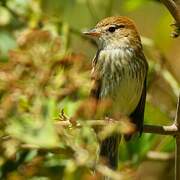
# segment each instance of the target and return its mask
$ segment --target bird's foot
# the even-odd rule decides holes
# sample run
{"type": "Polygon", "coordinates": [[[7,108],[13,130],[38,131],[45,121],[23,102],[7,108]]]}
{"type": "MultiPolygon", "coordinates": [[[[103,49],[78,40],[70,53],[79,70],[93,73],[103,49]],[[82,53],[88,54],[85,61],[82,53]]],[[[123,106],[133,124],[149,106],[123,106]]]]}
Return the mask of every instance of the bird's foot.
{"type": "Polygon", "coordinates": [[[115,122],[115,119],[109,117],[105,117],[105,120],[109,123],[111,123],[115,122]]]}

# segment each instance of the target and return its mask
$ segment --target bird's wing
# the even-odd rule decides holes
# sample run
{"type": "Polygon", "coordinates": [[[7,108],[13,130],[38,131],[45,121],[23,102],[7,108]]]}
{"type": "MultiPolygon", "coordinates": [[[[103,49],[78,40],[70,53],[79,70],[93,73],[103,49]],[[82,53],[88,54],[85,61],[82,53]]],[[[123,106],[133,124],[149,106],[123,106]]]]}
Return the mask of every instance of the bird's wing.
{"type": "Polygon", "coordinates": [[[97,72],[95,67],[98,60],[99,52],[101,51],[97,51],[97,52],[92,62],[92,66],[93,66],[91,74],[92,82],[92,88],[90,93],[90,97],[95,99],[98,100],[100,95],[101,85],[101,80],[99,76],[98,72],[97,72]]]}
{"type": "Polygon", "coordinates": [[[141,136],[143,129],[144,113],[145,106],[146,96],[146,80],[145,78],[143,89],[140,100],[135,110],[131,113],[130,117],[132,122],[135,124],[136,124],[136,126],[141,136]]]}
{"type": "Polygon", "coordinates": [[[92,82],[93,83],[92,88],[90,93],[90,97],[96,99],[97,101],[100,97],[99,98],[100,94],[101,84],[100,79],[93,79],[92,82]]]}
{"type": "Polygon", "coordinates": [[[141,136],[143,129],[144,113],[145,108],[146,94],[147,89],[146,86],[147,73],[148,69],[148,65],[145,57],[143,53],[141,53],[140,55],[139,53],[139,58],[140,58],[144,61],[146,73],[144,83],[142,92],[140,100],[135,110],[131,113],[130,117],[133,123],[137,125],[136,126],[141,136]]]}

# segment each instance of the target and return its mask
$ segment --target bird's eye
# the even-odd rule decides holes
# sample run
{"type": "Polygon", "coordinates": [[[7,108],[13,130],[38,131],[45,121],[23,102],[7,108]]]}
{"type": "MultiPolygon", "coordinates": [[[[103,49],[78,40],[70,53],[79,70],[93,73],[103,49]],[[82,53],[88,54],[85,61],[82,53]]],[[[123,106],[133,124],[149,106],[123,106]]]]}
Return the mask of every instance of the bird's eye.
{"type": "Polygon", "coordinates": [[[115,32],[116,28],[112,26],[108,28],[108,31],[112,33],[113,32],[115,32]]]}

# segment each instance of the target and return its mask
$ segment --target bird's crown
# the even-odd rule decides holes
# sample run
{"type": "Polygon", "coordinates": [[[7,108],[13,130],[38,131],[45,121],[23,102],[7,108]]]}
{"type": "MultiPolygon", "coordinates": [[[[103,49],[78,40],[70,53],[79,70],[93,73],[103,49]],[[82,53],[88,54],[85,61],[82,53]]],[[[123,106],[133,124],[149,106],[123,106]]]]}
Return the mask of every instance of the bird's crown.
{"type": "Polygon", "coordinates": [[[123,16],[111,16],[113,17],[108,17],[104,19],[97,23],[96,27],[98,28],[111,25],[117,25],[121,26],[120,25],[125,27],[128,28],[136,29],[136,27],[134,23],[130,18],[123,16]]]}

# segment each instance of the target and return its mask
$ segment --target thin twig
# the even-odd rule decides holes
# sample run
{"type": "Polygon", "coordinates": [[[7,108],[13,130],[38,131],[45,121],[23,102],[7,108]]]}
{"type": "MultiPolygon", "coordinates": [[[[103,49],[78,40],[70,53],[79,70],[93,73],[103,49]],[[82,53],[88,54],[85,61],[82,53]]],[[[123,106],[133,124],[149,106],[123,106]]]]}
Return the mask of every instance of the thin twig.
{"type": "MultiPolygon", "coordinates": [[[[164,135],[176,135],[176,139],[180,138],[180,104],[180,96],[179,94],[178,100],[176,113],[176,117],[173,124],[169,126],[165,126],[149,125],[145,124],[143,129],[143,133],[152,133],[164,135]]],[[[111,122],[110,122],[106,120],[86,120],[85,123],[81,124],[79,123],[74,125],[80,127],[84,125],[95,126],[105,126],[109,124],[110,123],[120,123],[116,120],[111,120],[111,122]]],[[[72,125],[73,126],[70,119],[65,120],[57,121],[55,124],[56,127],[61,126],[68,126],[72,125]]],[[[125,123],[124,121],[120,121],[123,126],[125,123]]],[[[180,151],[179,154],[180,156],[180,151]]],[[[180,163],[180,158],[179,161],[180,163]]]]}
{"type": "Polygon", "coordinates": [[[180,132],[180,94],[179,94],[177,106],[176,116],[175,120],[175,124],[178,128],[180,132]]]}
{"type": "Polygon", "coordinates": [[[152,133],[164,135],[176,135],[178,131],[177,127],[173,124],[174,125],[168,126],[164,126],[148,125],[144,125],[144,129],[143,132],[146,133],[152,133]]]}
{"type": "Polygon", "coordinates": [[[180,95],[179,95],[177,107],[176,116],[175,122],[176,126],[178,129],[178,134],[176,136],[176,142],[175,157],[175,179],[178,180],[180,179],[180,95]]]}
{"type": "Polygon", "coordinates": [[[179,10],[180,6],[179,8],[180,4],[180,1],[178,5],[178,2],[179,0],[176,1],[172,0],[161,0],[162,2],[167,8],[171,14],[174,18],[176,22],[176,23],[180,25],[180,8],[179,10]]]}
{"type": "Polygon", "coordinates": [[[175,157],[175,180],[180,180],[180,135],[179,133],[176,137],[176,142],[175,157]]]}
{"type": "Polygon", "coordinates": [[[169,11],[175,20],[176,21],[174,25],[175,27],[175,29],[172,35],[174,37],[178,37],[180,34],[180,0],[161,0],[161,1],[166,7],[169,11]]]}
{"type": "MultiPolygon", "coordinates": [[[[164,135],[174,135],[178,134],[178,130],[175,124],[174,124],[170,126],[164,126],[148,125],[144,125],[144,128],[143,133],[152,133],[164,135]]],[[[105,120],[86,120],[84,124],[79,124],[76,126],[81,127],[85,125],[94,126],[105,126],[109,124],[110,123],[105,120]]],[[[55,124],[56,127],[61,126],[68,126],[72,125],[70,121],[66,120],[68,121],[57,121],[55,124]]],[[[114,123],[118,123],[116,122],[118,121],[114,122],[114,123]]],[[[113,122],[114,121],[110,122],[113,123],[113,122]]]]}
{"type": "Polygon", "coordinates": [[[162,152],[153,151],[149,151],[147,154],[147,158],[151,160],[160,161],[165,161],[169,160],[174,159],[175,155],[174,153],[162,152]]]}

